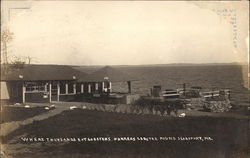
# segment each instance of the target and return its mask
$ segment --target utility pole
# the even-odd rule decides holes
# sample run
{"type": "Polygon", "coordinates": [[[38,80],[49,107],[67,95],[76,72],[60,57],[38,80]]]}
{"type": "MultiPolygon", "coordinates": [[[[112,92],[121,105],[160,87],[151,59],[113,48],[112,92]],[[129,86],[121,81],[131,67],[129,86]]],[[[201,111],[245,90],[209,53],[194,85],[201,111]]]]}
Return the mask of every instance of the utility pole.
{"type": "Polygon", "coordinates": [[[184,95],[186,94],[186,83],[183,83],[183,87],[184,95]]]}
{"type": "Polygon", "coordinates": [[[184,84],[179,84],[177,85],[182,85],[183,87],[183,93],[185,97],[186,94],[186,85],[190,83],[182,83],[184,84]]]}

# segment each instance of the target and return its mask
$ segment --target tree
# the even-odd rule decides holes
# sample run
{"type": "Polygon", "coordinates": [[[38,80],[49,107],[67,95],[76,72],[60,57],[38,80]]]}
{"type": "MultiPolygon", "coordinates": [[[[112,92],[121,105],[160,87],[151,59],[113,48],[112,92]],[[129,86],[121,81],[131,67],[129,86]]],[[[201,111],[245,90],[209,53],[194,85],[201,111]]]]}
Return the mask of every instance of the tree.
{"type": "Polygon", "coordinates": [[[1,58],[1,64],[8,64],[8,44],[13,40],[13,36],[14,34],[8,30],[3,30],[1,34],[1,42],[2,48],[3,62],[1,58]]]}
{"type": "Polygon", "coordinates": [[[13,33],[8,30],[3,30],[1,33],[1,49],[2,47],[1,53],[2,57],[1,55],[1,62],[0,60],[1,66],[1,72],[6,73],[8,73],[9,70],[8,69],[8,45],[13,39],[13,33]]]}
{"type": "Polygon", "coordinates": [[[25,65],[26,63],[30,64],[32,60],[33,59],[29,56],[25,57],[17,56],[11,57],[11,59],[9,59],[9,52],[8,45],[13,39],[14,34],[8,30],[3,30],[1,33],[1,49],[2,47],[1,54],[2,54],[0,64],[1,62],[1,72],[4,74],[8,73],[13,70],[18,69],[22,69],[25,65]]]}

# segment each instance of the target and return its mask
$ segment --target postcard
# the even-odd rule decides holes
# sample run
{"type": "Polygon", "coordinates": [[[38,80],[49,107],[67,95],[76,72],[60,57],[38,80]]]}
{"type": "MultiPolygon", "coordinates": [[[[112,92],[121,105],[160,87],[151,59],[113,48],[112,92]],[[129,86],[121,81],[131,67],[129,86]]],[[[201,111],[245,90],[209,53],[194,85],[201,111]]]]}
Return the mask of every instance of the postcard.
{"type": "Polygon", "coordinates": [[[249,1],[79,1],[42,1],[31,0],[25,1],[14,1],[2,0],[1,6],[1,92],[0,157],[7,158],[168,158],[248,158],[250,154],[250,141],[249,118],[250,114],[249,57],[249,1]]]}

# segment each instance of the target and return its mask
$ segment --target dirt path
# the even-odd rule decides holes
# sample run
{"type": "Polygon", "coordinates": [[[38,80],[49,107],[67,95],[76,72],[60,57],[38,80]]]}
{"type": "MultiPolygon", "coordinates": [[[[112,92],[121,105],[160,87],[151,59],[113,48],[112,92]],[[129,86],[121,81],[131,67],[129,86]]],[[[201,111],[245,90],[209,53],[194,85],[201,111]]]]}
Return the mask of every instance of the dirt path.
{"type": "MultiPolygon", "coordinates": [[[[69,104],[62,103],[58,103],[62,105],[55,104],[56,108],[45,113],[29,118],[25,120],[19,121],[14,121],[1,124],[1,131],[0,136],[6,136],[12,132],[18,129],[19,127],[27,125],[32,123],[35,121],[40,121],[51,117],[61,113],[62,112],[66,110],[69,110],[69,104]]],[[[12,155],[17,153],[18,150],[18,153],[27,152],[26,150],[29,149],[30,146],[28,144],[24,144],[14,143],[15,144],[9,143],[11,144],[1,144],[0,149],[1,147],[1,150],[0,157],[7,158],[14,158],[12,155]]],[[[47,104],[33,104],[29,103],[28,105],[31,105],[31,107],[42,106],[50,106],[47,104]]],[[[34,149],[36,147],[38,147],[34,145],[34,149]]]]}
{"type": "Polygon", "coordinates": [[[14,121],[1,124],[1,131],[0,136],[5,136],[17,129],[21,126],[27,125],[33,123],[34,121],[38,121],[46,119],[50,117],[58,114],[67,109],[66,107],[62,106],[63,107],[58,107],[53,110],[49,110],[48,112],[44,113],[41,114],[27,119],[26,120],[18,121],[14,121]]]}

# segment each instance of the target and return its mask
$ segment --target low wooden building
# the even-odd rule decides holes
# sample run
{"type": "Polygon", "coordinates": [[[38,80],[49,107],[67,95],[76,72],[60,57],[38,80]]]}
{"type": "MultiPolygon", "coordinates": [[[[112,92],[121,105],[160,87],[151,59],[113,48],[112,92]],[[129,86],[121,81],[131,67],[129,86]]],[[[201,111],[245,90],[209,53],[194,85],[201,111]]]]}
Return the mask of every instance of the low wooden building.
{"type": "Polygon", "coordinates": [[[126,73],[120,71],[115,68],[109,66],[105,66],[105,67],[98,70],[82,78],[78,79],[77,84],[77,89],[81,89],[82,93],[78,95],[78,100],[94,102],[111,103],[120,103],[129,104],[133,102],[140,97],[136,94],[132,94],[132,81],[136,81],[138,80],[134,77],[133,77],[126,73]],[[115,82],[127,82],[128,89],[127,93],[112,92],[112,83],[114,83],[115,82]]]}
{"type": "Polygon", "coordinates": [[[12,69],[6,74],[1,73],[1,102],[39,102],[66,101],[74,101],[77,93],[76,83],[77,79],[82,78],[87,75],[80,71],[76,70],[69,66],[55,65],[26,65],[22,68],[18,69],[12,69]]]}

